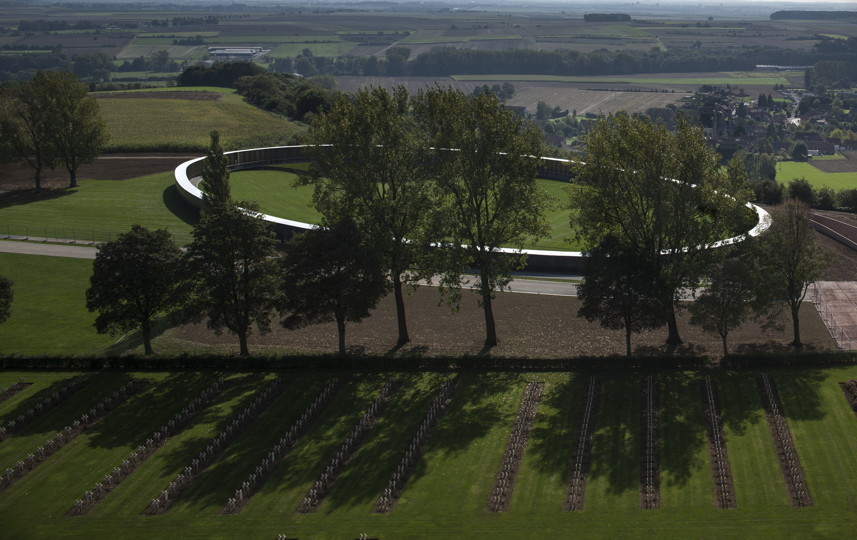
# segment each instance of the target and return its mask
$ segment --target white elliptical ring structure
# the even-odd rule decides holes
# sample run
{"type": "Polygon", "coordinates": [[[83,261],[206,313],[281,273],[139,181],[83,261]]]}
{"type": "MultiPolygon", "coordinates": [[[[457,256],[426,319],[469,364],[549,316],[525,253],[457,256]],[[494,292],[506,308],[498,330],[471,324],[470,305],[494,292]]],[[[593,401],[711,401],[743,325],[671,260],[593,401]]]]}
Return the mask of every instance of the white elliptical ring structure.
{"type": "MultiPolygon", "coordinates": [[[[230,171],[251,169],[292,162],[303,162],[310,161],[303,156],[303,146],[297,145],[239,150],[224,153],[229,163],[228,167],[230,171]]],[[[579,269],[585,254],[576,251],[500,248],[498,252],[514,254],[525,253],[528,257],[528,268],[535,269],[562,270],[579,269]]],[[[181,163],[174,171],[175,183],[183,198],[197,208],[201,208],[203,203],[203,193],[198,186],[201,176],[201,167],[205,156],[181,163]]],[[[708,244],[704,248],[712,249],[741,242],[749,236],[754,238],[770,227],[771,218],[767,211],[748,201],[745,206],[757,215],[756,225],[746,233],[708,244]]],[[[262,214],[263,219],[273,225],[279,234],[285,235],[313,228],[317,225],[266,214],[262,214]]],[[[543,176],[561,178],[561,170],[566,170],[570,160],[557,158],[541,157],[544,167],[539,169],[543,176]]]]}

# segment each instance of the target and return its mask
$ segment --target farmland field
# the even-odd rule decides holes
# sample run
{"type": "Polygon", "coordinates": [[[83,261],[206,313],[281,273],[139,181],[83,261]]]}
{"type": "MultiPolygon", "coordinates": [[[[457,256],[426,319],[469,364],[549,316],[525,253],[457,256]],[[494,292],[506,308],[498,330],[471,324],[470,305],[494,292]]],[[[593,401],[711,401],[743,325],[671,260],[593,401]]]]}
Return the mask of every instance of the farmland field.
{"type": "MultiPolygon", "coordinates": [[[[641,532],[674,537],[779,536],[835,536],[857,524],[853,486],[857,479],[857,421],[837,383],[856,376],[854,367],[771,371],[814,503],[810,508],[791,507],[755,381],[757,371],[713,372],[710,379],[720,392],[726,444],[732,469],[737,509],[716,509],[699,387],[701,372],[604,372],[594,374],[602,390],[595,414],[590,468],[583,511],[563,512],[570,452],[580,420],[582,398],[591,373],[451,373],[458,385],[390,513],[374,514],[372,509],[427,409],[428,402],[447,374],[388,374],[401,383],[315,513],[296,514],[297,506],[381,387],[386,375],[306,371],[282,373],[284,390],[242,425],[242,430],[160,515],[146,515],[151,501],[272,379],[273,373],[226,373],[226,387],[84,516],[66,515],[81,497],[216,378],[218,373],[89,372],[90,383],[0,444],[0,467],[4,470],[122,384],[132,379],[146,382],[140,391],[0,494],[0,516],[9,537],[94,537],[133,538],[199,536],[214,538],[257,537],[347,538],[360,536],[424,538],[478,536],[500,538],[582,536],[638,537],[641,532]],[[488,512],[486,507],[525,385],[533,380],[545,384],[506,513],[488,512]],[[641,381],[651,373],[660,389],[661,510],[639,510],[641,381]],[[346,381],[297,442],[261,481],[241,511],[233,515],[221,514],[229,498],[333,375],[346,381]]],[[[0,420],[6,422],[77,374],[0,372],[0,387],[23,378],[33,384],[0,405],[0,420]]]]}
{"type": "MultiPolygon", "coordinates": [[[[802,177],[809,181],[815,188],[828,187],[838,190],[843,189],[857,189],[857,171],[847,172],[827,172],[806,162],[785,161],[777,162],[777,178],[778,182],[786,184],[793,179],[802,177]]],[[[828,161],[824,163],[838,163],[841,161],[828,161]]]]}

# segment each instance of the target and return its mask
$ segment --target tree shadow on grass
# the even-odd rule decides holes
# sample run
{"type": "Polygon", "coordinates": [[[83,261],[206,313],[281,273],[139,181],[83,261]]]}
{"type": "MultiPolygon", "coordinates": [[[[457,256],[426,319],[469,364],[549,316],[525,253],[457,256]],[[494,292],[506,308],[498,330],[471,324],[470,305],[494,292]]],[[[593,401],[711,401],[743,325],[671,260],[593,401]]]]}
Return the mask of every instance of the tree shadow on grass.
{"type": "MultiPolygon", "coordinates": [[[[26,392],[30,391],[35,393],[33,393],[18,403],[11,409],[0,415],[0,426],[5,426],[8,422],[16,419],[40,403],[44,402],[49,397],[58,392],[72,380],[75,376],[70,374],[69,376],[51,383],[48,386],[39,388],[38,382],[22,391],[26,392]]],[[[85,388],[86,384],[77,390],[62,400],[64,400],[79,392],[85,388]]],[[[27,377],[23,378],[27,383],[27,377]]]]}
{"type": "Polygon", "coordinates": [[[590,479],[606,478],[608,494],[616,495],[639,490],[640,434],[640,382],[637,376],[622,376],[617,374],[599,378],[601,385],[598,411],[592,445],[590,479]]]}
{"type": "Polygon", "coordinates": [[[30,189],[16,190],[7,192],[0,195],[0,212],[4,209],[27,204],[43,201],[48,201],[66,197],[77,193],[78,188],[45,188],[40,192],[37,193],[34,188],[30,189]]]}
{"type": "Polygon", "coordinates": [[[696,470],[707,466],[706,455],[701,450],[707,447],[706,426],[702,402],[701,383],[698,375],[681,372],[664,372],[657,377],[660,393],[660,443],[661,481],[670,485],[685,486],[696,470]]]}
{"type": "MultiPolygon", "coordinates": [[[[141,330],[137,329],[129,332],[122,336],[115,342],[106,348],[105,353],[110,356],[119,356],[139,349],[142,353],[143,343],[141,330]]],[[[178,313],[174,313],[161,316],[152,321],[151,334],[152,341],[163,334],[170,329],[181,325],[186,317],[182,314],[178,313]]],[[[157,354],[157,344],[153,343],[153,348],[157,354]]]]}
{"type": "Polygon", "coordinates": [[[153,383],[140,394],[133,397],[103,420],[92,427],[89,431],[92,435],[88,444],[93,447],[112,448],[122,446],[137,447],[167,422],[216,379],[217,374],[183,373],[174,373],[165,379],[153,383]]]}
{"type": "Polygon", "coordinates": [[[176,186],[173,184],[163,190],[162,199],[165,206],[171,213],[188,225],[195,226],[199,219],[199,211],[182,198],[176,186]]]}
{"type": "Polygon", "coordinates": [[[527,450],[532,466],[543,473],[553,474],[560,470],[564,481],[568,476],[572,447],[575,443],[580,425],[580,417],[586,386],[590,373],[580,373],[552,386],[550,390],[541,399],[540,411],[555,410],[554,414],[539,414],[531,430],[527,450]]]}
{"type": "MultiPolygon", "coordinates": [[[[236,415],[250,404],[256,397],[257,392],[249,390],[262,388],[265,383],[263,382],[264,374],[248,374],[237,377],[228,378],[228,386],[225,391],[221,393],[215,401],[193,419],[187,428],[175,436],[180,437],[183,432],[199,424],[211,424],[211,428],[204,434],[187,438],[175,444],[168,443],[165,447],[159,450],[157,454],[162,461],[162,474],[173,475],[182,471],[222,430],[226,428],[236,415]],[[221,405],[241,396],[239,400],[232,408],[230,414],[223,414],[221,405]]],[[[166,486],[152,486],[152,492],[156,494],[166,486]]]]}

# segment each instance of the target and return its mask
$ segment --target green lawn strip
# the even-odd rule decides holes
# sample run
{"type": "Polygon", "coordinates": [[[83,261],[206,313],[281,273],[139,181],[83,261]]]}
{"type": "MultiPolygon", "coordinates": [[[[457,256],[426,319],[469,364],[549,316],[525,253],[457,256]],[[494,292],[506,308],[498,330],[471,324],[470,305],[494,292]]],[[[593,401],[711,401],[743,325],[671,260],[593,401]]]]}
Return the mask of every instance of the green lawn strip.
{"type": "Polygon", "coordinates": [[[0,426],[5,426],[9,421],[14,419],[48,398],[73,379],[78,373],[29,372],[25,373],[0,372],[0,388],[5,388],[17,382],[23,376],[24,381],[31,384],[11,397],[0,403],[0,426]]]}
{"type": "Polygon", "coordinates": [[[233,199],[240,201],[253,201],[258,202],[263,212],[273,216],[308,223],[318,223],[321,219],[321,215],[312,205],[313,186],[294,186],[297,175],[286,170],[279,171],[271,170],[234,171],[230,176],[233,199]]]}
{"type": "MultiPolygon", "coordinates": [[[[360,377],[347,377],[345,386],[329,407],[325,409],[298,443],[275,468],[270,476],[252,498],[241,514],[256,519],[271,515],[284,516],[293,516],[306,493],[339,449],[347,436],[364,413],[366,408],[376,396],[384,384],[381,376],[367,375],[360,377]]],[[[289,427],[284,425],[283,432],[289,427]]]]}
{"type": "Polygon", "coordinates": [[[849,379],[857,370],[851,367],[834,369],[823,372],[816,370],[792,370],[777,372],[773,374],[795,446],[803,468],[805,478],[815,507],[853,509],[857,503],[857,492],[853,489],[857,481],[857,419],[845,400],[838,383],[849,379]]]}
{"type": "Polygon", "coordinates": [[[726,442],[738,508],[740,512],[777,508],[791,508],[784,480],[778,463],[776,451],[765,413],[759,395],[755,379],[757,372],[739,371],[714,377],[720,387],[720,402],[726,442]]]}
{"type": "Polygon", "coordinates": [[[336,519],[348,516],[358,518],[371,513],[378,498],[386,486],[393,471],[399,464],[420,423],[426,415],[428,405],[444,376],[431,374],[407,374],[400,377],[402,384],[353,458],[334,485],[319,511],[336,519]]]}
{"type": "Polygon", "coordinates": [[[79,187],[54,192],[44,198],[29,202],[9,202],[0,204],[0,233],[41,237],[74,239],[83,244],[93,241],[107,241],[115,239],[116,235],[128,231],[135,223],[151,229],[164,228],[171,232],[179,243],[189,243],[191,229],[197,218],[195,214],[182,199],[174,184],[173,172],[170,171],[123,181],[86,179],[81,181],[79,187]]]}
{"type": "Polygon", "coordinates": [[[9,319],[0,326],[0,355],[56,355],[97,354],[116,341],[116,337],[97,334],[93,325],[95,316],[85,308],[85,291],[89,284],[88,280],[92,273],[92,261],[88,260],[0,253],[0,274],[12,280],[14,296],[9,319]]]}
{"type": "Polygon", "coordinates": [[[477,375],[462,375],[453,399],[431,438],[422,459],[418,463],[392,513],[408,519],[431,515],[438,516],[455,515],[464,520],[485,514],[488,502],[525,386],[518,374],[493,373],[477,375]]]}
{"type": "Polygon", "coordinates": [[[660,476],[661,508],[669,512],[679,512],[695,508],[710,509],[715,503],[706,429],[699,377],[695,374],[678,372],[657,376],[660,387],[660,454],[661,472],[660,476]]]}
{"type": "Polygon", "coordinates": [[[200,475],[170,508],[170,512],[183,513],[197,515],[218,513],[240,485],[254,470],[282,436],[313,400],[325,382],[323,378],[300,375],[283,381],[288,385],[280,396],[264,409],[247,430],[228,446],[219,459],[200,475]]]}
{"type": "Polygon", "coordinates": [[[113,470],[149,437],[186,405],[189,396],[196,395],[213,381],[212,377],[196,373],[135,374],[135,377],[149,381],[149,386],[103,418],[71,443],[20,481],[20,485],[12,486],[11,496],[20,516],[63,515],[71,509],[75,501],[113,470]]]}
{"type": "Polygon", "coordinates": [[[589,374],[533,374],[535,378],[546,381],[536,418],[532,426],[526,451],[516,479],[509,512],[521,517],[557,515],[562,509],[566,497],[571,453],[579,427],[582,402],[589,374]]]}
{"type": "Polygon", "coordinates": [[[641,446],[640,421],[640,407],[641,393],[639,376],[632,374],[625,376],[611,373],[608,377],[601,378],[599,405],[592,445],[590,472],[586,489],[584,513],[592,512],[603,515],[610,512],[635,510],[639,508],[641,446]]]}
{"type": "Polygon", "coordinates": [[[805,162],[785,161],[781,161],[777,163],[777,181],[787,186],[790,181],[797,178],[804,178],[816,189],[826,186],[836,190],[845,189],[853,189],[857,188],[857,172],[827,173],[805,162]]]}
{"type": "MultiPolygon", "coordinates": [[[[99,373],[85,387],[45,415],[28,425],[22,430],[15,433],[0,444],[0,470],[4,471],[46,442],[62,429],[71,424],[130,380],[130,375],[121,373],[99,373]]],[[[48,461],[56,458],[50,457],[48,461]]]]}
{"type": "Polygon", "coordinates": [[[232,418],[247,406],[270,378],[260,374],[241,374],[227,378],[228,386],[209,407],[203,410],[192,425],[173,437],[147,460],[124,482],[95,507],[91,514],[100,516],[133,515],[142,513],[150,503],[175,477],[179,473],[231,422],[232,418]]]}

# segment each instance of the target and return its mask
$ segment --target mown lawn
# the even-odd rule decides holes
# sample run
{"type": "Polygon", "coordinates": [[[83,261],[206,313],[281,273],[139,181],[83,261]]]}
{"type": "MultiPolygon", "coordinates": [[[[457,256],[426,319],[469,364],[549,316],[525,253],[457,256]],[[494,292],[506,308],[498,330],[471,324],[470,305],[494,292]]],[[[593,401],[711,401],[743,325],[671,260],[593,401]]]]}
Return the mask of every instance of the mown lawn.
{"type": "MultiPolygon", "coordinates": [[[[149,381],[142,391],[0,495],[0,518],[9,537],[79,537],[144,538],[154,536],[256,537],[349,538],[361,535],[418,538],[490,536],[496,538],[584,536],[638,537],[642,534],[700,538],[838,535],[857,524],[853,486],[857,480],[857,420],[836,383],[855,376],[857,367],[772,371],[815,504],[812,508],[795,509],[789,503],[752,371],[710,373],[720,391],[727,444],[738,503],[736,510],[715,508],[699,387],[702,372],[660,372],[392,374],[364,375],[317,371],[283,372],[286,387],[176,500],[166,514],[151,517],[142,513],[150,501],[271,379],[272,373],[230,373],[223,392],[87,515],[72,518],[65,514],[78,498],[217,377],[218,373],[90,373],[91,383],[24,431],[0,443],[0,468],[4,468],[132,376],[149,381]],[[346,383],[239,514],[226,516],[219,512],[231,494],[333,375],[346,383]],[[524,387],[527,381],[544,381],[546,385],[507,513],[488,513],[486,506],[524,387]],[[317,513],[295,514],[299,502],[389,376],[401,379],[402,385],[345,468],[317,513]],[[648,511],[638,509],[640,384],[651,373],[661,388],[661,509],[648,511]],[[392,512],[378,515],[371,509],[426,411],[429,400],[446,376],[458,377],[460,383],[392,512]],[[594,374],[601,386],[592,450],[592,463],[583,512],[563,512],[571,444],[578,428],[581,399],[587,379],[594,374]]],[[[12,417],[37,395],[71,378],[75,374],[2,372],[0,381],[22,377],[34,383],[19,400],[0,403],[0,419],[12,417]]]]}

